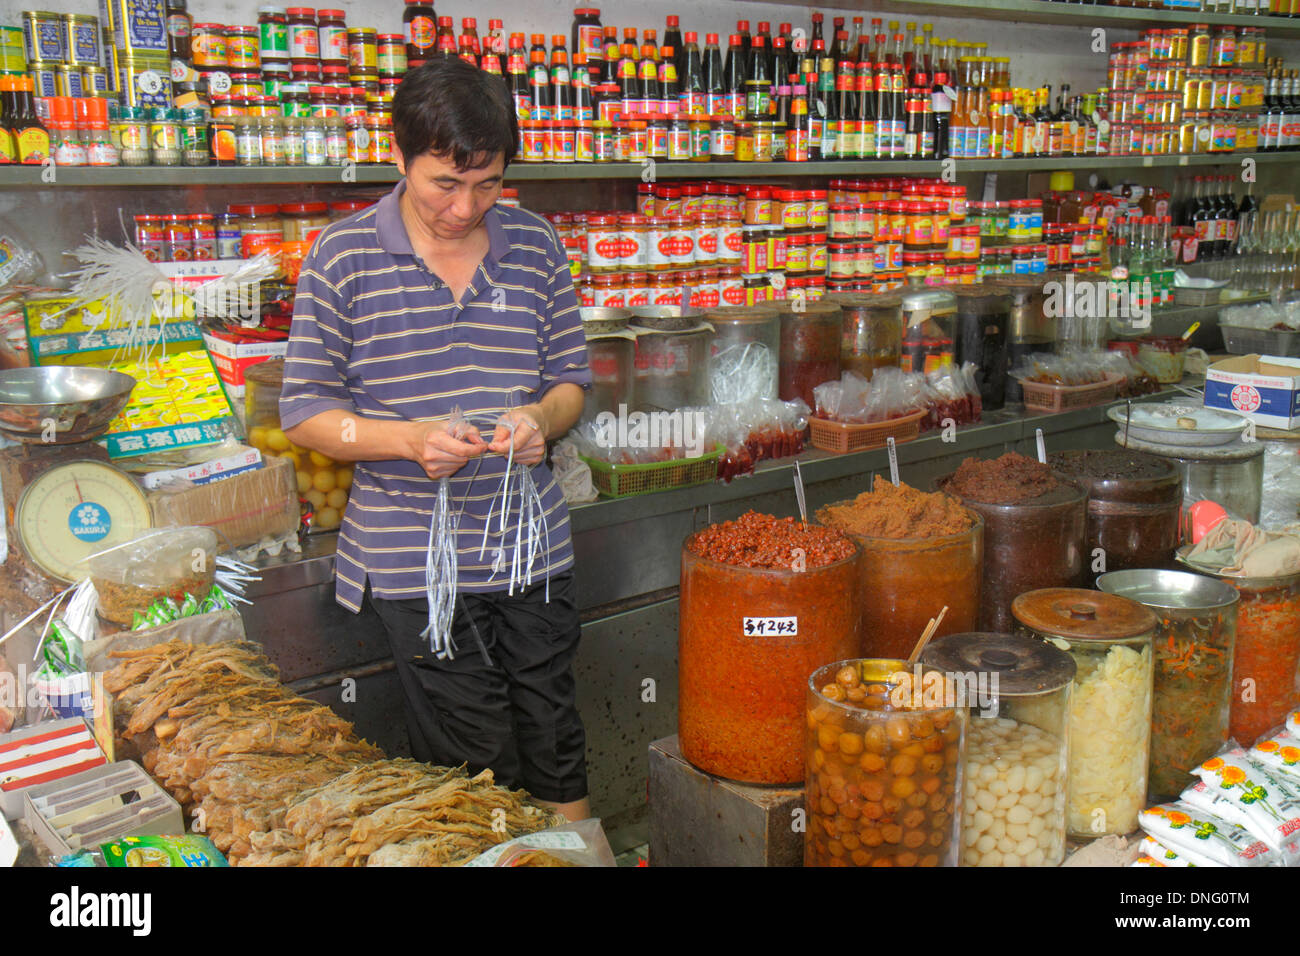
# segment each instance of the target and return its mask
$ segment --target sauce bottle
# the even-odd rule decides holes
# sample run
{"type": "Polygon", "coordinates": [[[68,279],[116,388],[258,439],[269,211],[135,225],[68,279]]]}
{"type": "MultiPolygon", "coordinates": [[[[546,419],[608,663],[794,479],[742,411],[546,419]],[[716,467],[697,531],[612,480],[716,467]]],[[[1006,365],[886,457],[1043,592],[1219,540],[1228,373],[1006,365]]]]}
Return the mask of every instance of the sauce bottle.
{"type": "Polygon", "coordinates": [[[17,159],[20,164],[43,165],[50,155],[50,134],[36,114],[33,94],[34,82],[31,77],[17,77],[12,79],[15,85],[15,108],[6,118],[6,125],[14,140],[17,159]]]}
{"type": "Polygon", "coordinates": [[[524,47],[524,33],[514,33],[510,35],[506,69],[506,81],[515,106],[517,117],[520,121],[530,118],[532,101],[528,75],[528,65],[524,47]]]}
{"type": "Polygon", "coordinates": [[[453,18],[448,16],[437,17],[437,25],[435,43],[435,55],[443,57],[454,57],[458,55],[458,48],[453,23],[453,18]]]}
{"type": "Polygon", "coordinates": [[[569,65],[565,37],[561,34],[554,34],[551,38],[552,44],[549,80],[551,87],[551,102],[552,108],[551,119],[560,120],[572,120],[574,104],[573,98],[572,77],[569,65]]]}
{"type": "Polygon", "coordinates": [[[684,79],[686,75],[686,54],[685,43],[690,42],[684,39],[680,26],[679,16],[675,15],[668,15],[666,19],[666,27],[662,46],[673,48],[673,61],[676,75],[680,79],[684,79]]]}
{"type": "Polygon", "coordinates": [[[408,60],[425,60],[430,58],[435,50],[436,36],[436,16],[433,5],[425,0],[405,0],[405,8],[403,18],[408,60]]]}

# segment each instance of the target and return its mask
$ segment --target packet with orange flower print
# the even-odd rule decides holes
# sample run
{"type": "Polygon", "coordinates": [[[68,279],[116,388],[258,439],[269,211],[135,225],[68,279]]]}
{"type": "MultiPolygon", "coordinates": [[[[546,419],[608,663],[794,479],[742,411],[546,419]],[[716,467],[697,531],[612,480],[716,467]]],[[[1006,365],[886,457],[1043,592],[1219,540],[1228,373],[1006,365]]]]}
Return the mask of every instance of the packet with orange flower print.
{"type": "Polygon", "coordinates": [[[1184,801],[1178,801],[1149,808],[1139,813],[1139,823],[1142,829],[1162,844],[1193,861],[1204,859],[1207,866],[1238,866],[1249,867],[1279,865],[1278,854],[1246,829],[1184,801]]]}
{"type": "Polygon", "coordinates": [[[1294,737],[1300,738],[1300,710],[1296,710],[1288,715],[1286,721],[1286,730],[1294,737]]]}
{"type": "Polygon", "coordinates": [[[1191,861],[1185,852],[1181,853],[1175,852],[1148,835],[1144,835],[1140,843],[1142,854],[1132,865],[1137,866],[1183,868],[1201,866],[1206,864],[1191,861]]]}
{"type": "Polygon", "coordinates": [[[1251,760],[1266,767],[1293,790],[1300,790],[1300,739],[1281,729],[1260,738],[1250,750],[1248,755],[1251,760]]]}
{"type": "MultiPolygon", "coordinates": [[[[1240,747],[1229,747],[1193,770],[1214,799],[1213,812],[1246,828],[1280,854],[1282,865],[1300,865],[1300,797],[1284,782],[1266,768],[1251,761],[1240,747]]],[[[1183,798],[1189,802],[1200,803],[1185,792],[1183,798]]],[[[1195,783],[1190,790],[1197,791],[1195,783]]]]}

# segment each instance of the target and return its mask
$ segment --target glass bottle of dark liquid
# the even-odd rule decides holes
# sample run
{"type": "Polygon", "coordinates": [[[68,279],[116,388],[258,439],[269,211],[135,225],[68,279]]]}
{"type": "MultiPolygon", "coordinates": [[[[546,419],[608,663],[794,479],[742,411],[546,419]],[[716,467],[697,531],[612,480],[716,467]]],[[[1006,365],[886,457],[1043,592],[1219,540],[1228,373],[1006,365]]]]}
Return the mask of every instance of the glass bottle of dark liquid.
{"type": "Polygon", "coordinates": [[[931,87],[930,96],[934,130],[934,158],[939,159],[949,158],[949,133],[952,103],[947,90],[950,83],[948,74],[940,71],[935,73],[934,81],[931,87]]]}
{"type": "Polygon", "coordinates": [[[1195,232],[1196,244],[1194,257],[1184,261],[1194,261],[1213,258],[1213,241],[1214,215],[1207,205],[1205,199],[1205,185],[1203,177],[1197,175],[1194,179],[1194,192],[1191,209],[1190,224],[1195,232]]]}
{"type": "Polygon", "coordinates": [[[750,31],[750,22],[746,19],[737,20],[736,33],[740,36],[743,55],[742,75],[747,77],[749,73],[749,61],[752,49],[752,37],[750,31]]]}
{"type": "Polygon", "coordinates": [[[769,67],[772,85],[772,96],[774,100],[780,88],[789,86],[789,76],[796,64],[792,61],[785,37],[777,36],[772,40],[773,50],[770,58],[769,67]]]}
{"type": "Polygon", "coordinates": [[[739,33],[729,34],[729,47],[724,69],[727,112],[737,119],[743,118],[745,114],[745,87],[747,55],[744,45],[744,36],[739,33]]]}
{"type": "Polygon", "coordinates": [[[605,85],[613,84],[617,85],[619,81],[619,64],[621,53],[621,48],[618,41],[617,27],[607,25],[603,30],[603,47],[604,55],[601,66],[600,84],[605,85]]]}
{"type": "Polygon", "coordinates": [[[517,117],[522,120],[530,118],[532,99],[529,78],[528,61],[525,49],[525,38],[523,33],[514,33],[510,35],[506,64],[506,81],[515,105],[517,117]]]}
{"type": "Polygon", "coordinates": [[[659,94],[664,112],[670,112],[681,109],[681,96],[682,88],[680,79],[677,73],[676,52],[671,46],[665,45],[660,49],[658,70],[659,94]]]}
{"type": "Polygon", "coordinates": [[[751,54],[749,58],[749,68],[745,82],[745,104],[746,116],[752,121],[766,120],[769,116],[771,105],[770,101],[771,85],[770,77],[767,72],[767,59],[763,36],[754,36],[752,40],[751,54]]]}
{"type": "Polygon", "coordinates": [[[168,39],[169,56],[171,60],[189,64],[191,60],[192,50],[191,46],[192,18],[187,9],[186,0],[168,0],[166,7],[166,27],[168,39]]]}
{"type": "Polygon", "coordinates": [[[431,58],[436,48],[437,20],[433,4],[424,0],[406,0],[403,16],[404,33],[406,40],[406,49],[408,60],[426,60],[431,58]]]}
{"type": "Polygon", "coordinates": [[[7,124],[15,142],[16,160],[19,164],[42,165],[49,159],[51,146],[49,132],[37,115],[33,96],[34,82],[30,77],[14,77],[15,97],[13,110],[8,115],[7,124]]]}
{"type": "Polygon", "coordinates": [[[857,126],[860,142],[859,157],[865,159],[878,157],[880,123],[877,111],[877,97],[875,91],[875,78],[870,60],[864,60],[857,64],[856,76],[857,126]]]}
{"type": "Polygon", "coordinates": [[[435,43],[435,56],[454,57],[458,55],[458,48],[456,36],[454,30],[454,22],[452,17],[444,16],[437,19],[437,31],[435,43]]]}
{"type": "MultiPolygon", "coordinates": [[[[682,71],[677,78],[680,85],[680,94],[679,99],[681,111],[691,114],[706,114],[709,97],[705,82],[704,65],[698,45],[698,33],[689,30],[684,37],[685,48],[683,57],[673,58],[682,64],[682,71]]],[[[714,40],[714,48],[716,52],[716,35],[709,34],[714,40]]]]}
{"type": "Polygon", "coordinates": [[[573,75],[572,79],[573,95],[573,115],[575,120],[595,120],[591,83],[591,74],[588,67],[587,55],[580,51],[573,55],[573,75]]]}
{"type": "Polygon", "coordinates": [[[675,15],[668,15],[666,19],[666,27],[662,45],[673,49],[675,71],[679,81],[684,81],[686,74],[686,54],[685,41],[680,26],[679,16],[675,15]]]}
{"type": "Polygon", "coordinates": [[[715,33],[708,33],[706,37],[706,44],[702,59],[702,87],[704,95],[704,112],[709,115],[720,115],[731,112],[728,108],[726,80],[722,55],[719,46],[719,36],[715,33]]]}
{"type": "Polygon", "coordinates": [[[546,60],[546,52],[543,34],[532,34],[529,55],[529,65],[530,117],[535,120],[549,120],[554,118],[552,112],[553,98],[549,70],[546,60]]]}
{"type": "Polygon", "coordinates": [[[626,113],[643,113],[649,107],[644,103],[639,75],[639,52],[635,44],[625,43],[622,46],[618,70],[619,74],[618,84],[623,105],[622,110],[626,113]]]}
{"type": "Polygon", "coordinates": [[[572,81],[565,34],[553,34],[551,38],[552,45],[549,76],[551,88],[552,120],[573,120],[574,105],[572,81]]]}
{"type": "Polygon", "coordinates": [[[657,60],[657,48],[648,43],[642,45],[638,65],[638,80],[639,92],[638,99],[644,102],[646,113],[662,113],[662,97],[657,60]]]}
{"type": "Polygon", "coordinates": [[[506,67],[505,56],[505,38],[503,30],[503,22],[499,19],[490,19],[487,34],[482,41],[482,55],[479,63],[485,71],[504,76],[506,67]]]}
{"type": "Polygon", "coordinates": [[[824,42],[823,31],[824,15],[818,11],[811,14],[811,31],[809,39],[809,50],[819,41],[824,42]]]}
{"type": "Polygon", "coordinates": [[[817,89],[817,108],[822,118],[822,140],[821,157],[828,160],[838,158],[836,146],[838,133],[837,101],[835,87],[835,64],[825,50],[817,51],[818,74],[816,83],[817,89]]]}

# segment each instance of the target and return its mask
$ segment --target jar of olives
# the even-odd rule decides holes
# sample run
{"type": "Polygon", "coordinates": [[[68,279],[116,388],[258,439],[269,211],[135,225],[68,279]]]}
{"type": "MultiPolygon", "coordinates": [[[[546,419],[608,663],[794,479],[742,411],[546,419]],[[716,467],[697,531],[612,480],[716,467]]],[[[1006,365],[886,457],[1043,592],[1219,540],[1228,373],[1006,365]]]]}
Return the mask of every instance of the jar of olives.
{"type": "Polygon", "coordinates": [[[939,672],[926,669],[919,682],[903,660],[857,659],[830,664],[813,672],[807,686],[805,866],[937,867],[958,865],[967,709],[958,706],[955,688],[939,672]]]}
{"type": "Polygon", "coordinates": [[[1028,636],[990,633],[964,633],[935,638],[924,649],[920,661],[956,681],[960,675],[969,711],[963,796],[961,865],[968,866],[1059,866],[1065,853],[1067,749],[1070,693],[1077,666],[1068,653],[1028,636]]]}

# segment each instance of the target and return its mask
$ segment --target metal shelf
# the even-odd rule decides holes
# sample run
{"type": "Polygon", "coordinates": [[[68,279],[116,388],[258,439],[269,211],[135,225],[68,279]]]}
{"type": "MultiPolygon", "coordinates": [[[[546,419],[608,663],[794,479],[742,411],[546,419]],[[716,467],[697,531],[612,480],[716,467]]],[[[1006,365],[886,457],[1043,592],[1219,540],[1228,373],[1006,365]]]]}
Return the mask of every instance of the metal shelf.
{"type": "MultiPolygon", "coordinates": [[[[1111,26],[1123,28],[1169,27],[1201,23],[1230,26],[1256,26],[1265,28],[1269,38],[1300,38],[1300,18],[1261,16],[1224,15],[1195,11],[1143,9],[1038,0],[981,0],[977,5],[965,0],[880,0],[868,11],[873,14],[880,12],[909,16],[921,16],[1079,26],[1111,26]]],[[[860,0],[796,0],[800,5],[822,8],[826,7],[864,12],[860,0]]],[[[787,4],[790,0],[760,0],[764,2],[787,4]]]]}
{"type": "MultiPolygon", "coordinates": [[[[392,184],[400,178],[395,167],[362,165],[353,167],[72,167],[56,168],[0,166],[0,188],[111,187],[144,188],[203,186],[392,184]]],[[[696,162],[655,162],[654,179],[807,177],[814,176],[899,174],[938,176],[944,172],[942,160],[874,160],[796,163],[696,162]]],[[[955,174],[1010,171],[1079,170],[1203,166],[1237,166],[1247,155],[1261,163],[1280,163],[1300,158],[1293,153],[1277,153],[1115,157],[1111,156],[964,160],[955,160],[955,174]]],[[[513,164],[506,173],[509,182],[641,179],[646,168],[640,163],[564,164],[513,164]]]]}

